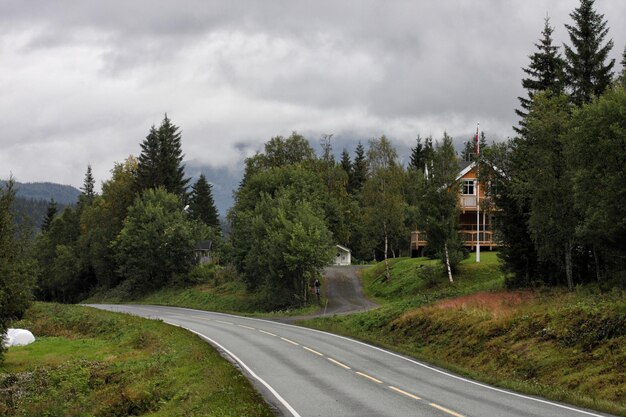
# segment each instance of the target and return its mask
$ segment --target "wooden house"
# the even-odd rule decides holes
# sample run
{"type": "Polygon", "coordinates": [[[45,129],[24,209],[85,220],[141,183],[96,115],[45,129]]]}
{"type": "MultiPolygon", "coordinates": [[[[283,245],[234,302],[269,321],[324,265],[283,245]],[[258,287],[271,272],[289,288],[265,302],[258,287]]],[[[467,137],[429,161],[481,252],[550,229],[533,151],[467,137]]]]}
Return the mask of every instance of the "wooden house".
{"type": "MultiPolygon", "coordinates": [[[[458,189],[459,224],[461,237],[465,247],[473,251],[479,243],[481,249],[493,250],[499,245],[494,238],[493,227],[493,209],[489,195],[488,188],[491,184],[478,183],[477,167],[475,162],[461,161],[459,165],[459,171],[456,178],[458,189]]],[[[427,244],[427,236],[422,232],[413,230],[411,238],[411,256],[418,256],[422,254],[424,248],[427,244]]]]}

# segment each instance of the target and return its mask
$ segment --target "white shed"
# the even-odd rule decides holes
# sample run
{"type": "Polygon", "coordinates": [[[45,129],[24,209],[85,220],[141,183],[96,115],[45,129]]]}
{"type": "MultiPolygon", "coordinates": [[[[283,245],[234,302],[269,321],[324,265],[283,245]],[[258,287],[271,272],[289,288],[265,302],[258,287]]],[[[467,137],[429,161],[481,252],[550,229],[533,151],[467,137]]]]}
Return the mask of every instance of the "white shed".
{"type": "Polygon", "coordinates": [[[335,258],[334,265],[340,265],[342,266],[351,265],[351,250],[341,245],[336,245],[336,256],[335,258]]]}

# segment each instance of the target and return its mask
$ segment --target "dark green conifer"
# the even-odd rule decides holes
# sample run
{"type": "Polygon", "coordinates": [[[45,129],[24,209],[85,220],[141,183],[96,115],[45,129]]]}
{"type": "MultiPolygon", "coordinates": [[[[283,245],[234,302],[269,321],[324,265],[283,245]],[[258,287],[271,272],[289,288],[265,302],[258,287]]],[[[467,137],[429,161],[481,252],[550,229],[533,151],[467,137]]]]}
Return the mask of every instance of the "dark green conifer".
{"type": "Polygon", "coordinates": [[[204,174],[201,174],[196,183],[192,185],[192,189],[189,200],[189,212],[192,217],[212,227],[219,228],[220,225],[218,211],[215,205],[212,193],[212,184],[208,183],[204,174]]]}
{"type": "Polygon", "coordinates": [[[146,189],[154,189],[162,187],[169,192],[185,198],[189,179],[185,178],[181,142],[181,134],[178,127],[171,123],[166,114],[161,125],[157,130],[153,125],[148,135],[141,145],[142,151],[138,159],[137,184],[137,191],[140,192],[146,189]]]}
{"type": "Polygon", "coordinates": [[[42,233],[43,232],[47,232],[50,228],[53,221],[56,215],[58,210],[56,202],[52,198],[49,203],[48,203],[46,215],[44,218],[41,228],[42,233]]]}
{"type": "Polygon", "coordinates": [[[519,127],[514,127],[515,131],[521,134],[525,133],[526,118],[531,105],[534,94],[541,91],[550,90],[556,94],[562,93],[564,86],[564,68],[565,64],[558,50],[558,47],[553,45],[552,33],[555,29],[549,25],[549,17],[546,17],[542,37],[539,42],[535,44],[537,51],[529,56],[530,60],[530,65],[522,70],[530,77],[522,79],[522,86],[527,92],[527,97],[518,97],[521,108],[515,110],[516,114],[522,118],[519,122],[519,127]]]}
{"type": "Polygon", "coordinates": [[[590,102],[593,97],[598,97],[611,85],[615,60],[611,59],[606,63],[609,53],[613,47],[612,39],[602,45],[609,29],[603,15],[598,13],[594,9],[594,0],[581,0],[579,7],[569,14],[573,21],[573,25],[566,25],[572,46],[564,45],[566,61],[565,69],[572,102],[577,105],[590,102]]]}

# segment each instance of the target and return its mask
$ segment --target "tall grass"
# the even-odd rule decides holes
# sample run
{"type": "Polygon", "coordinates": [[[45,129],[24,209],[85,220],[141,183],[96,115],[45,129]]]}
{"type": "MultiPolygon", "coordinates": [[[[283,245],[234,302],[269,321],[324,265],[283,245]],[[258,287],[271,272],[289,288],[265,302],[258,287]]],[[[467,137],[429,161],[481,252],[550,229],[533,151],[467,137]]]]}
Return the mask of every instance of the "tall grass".
{"type": "Polygon", "coordinates": [[[31,308],[19,326],[31,329],[38,340],[29,346],[10,348],[0,371],[0,416],[115,416],[138,415],[161,416],[272,416],[270,409],[245,378],[207,344],[188,332],[159,322],[77,306],[37,304],[31,308]]]}
{"type": "Polygon", "coordinates": [[[452,286],[438,270],[438,263],[424,258],[394,260],[391,267],[392,275],[390,281],[380,279],[381,266],[373,266],[362,275],[366,291],[382,305],[378,309],[358,315],[315,319],[305,325],[355,337],[402,352],[488,383],[608,412],[626,416],[626,293],[619,291],[606,294],[585,287],[574,293],[551,289],[510,293],[504,290],[504,277],[500,270],[495,253],[483,253],[479,264],[473,256],[463,262],[452,286]]]}

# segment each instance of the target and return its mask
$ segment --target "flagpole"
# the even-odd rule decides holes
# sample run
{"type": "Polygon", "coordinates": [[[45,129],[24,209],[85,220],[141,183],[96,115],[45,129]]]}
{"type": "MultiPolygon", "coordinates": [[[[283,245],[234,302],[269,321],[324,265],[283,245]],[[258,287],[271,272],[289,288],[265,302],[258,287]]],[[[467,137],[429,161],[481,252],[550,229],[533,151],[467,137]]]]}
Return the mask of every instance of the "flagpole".
{"type": "Polygon", "coordinates": [[[477,216],[477,230],[476,255],[476,262],[479,263],[480,261],[480,207],[479,196],[480,198],[479,189],[479,136],[479,123],[477,123],[477,127],[476,132],[475,141],[476,159],[475,157],[476,169],[476,194],[477,216]]]}

